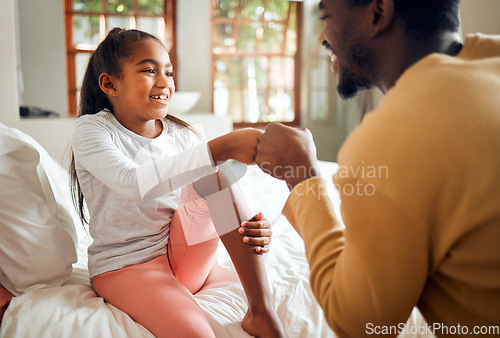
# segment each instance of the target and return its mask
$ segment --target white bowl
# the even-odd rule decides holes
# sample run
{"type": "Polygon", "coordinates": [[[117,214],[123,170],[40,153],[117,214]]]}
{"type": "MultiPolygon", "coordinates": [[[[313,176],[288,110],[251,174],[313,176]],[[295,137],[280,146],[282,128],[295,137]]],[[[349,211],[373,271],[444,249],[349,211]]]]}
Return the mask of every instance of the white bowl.
{"type": "Polygon", "coordinates": [[[178,92],[174,92],[170,100],[169,107],[169,113],[173,115],[177,115],[186,113],[190,111],[198,102],[201,96],[201,92],[182,91],[178,92]]]}

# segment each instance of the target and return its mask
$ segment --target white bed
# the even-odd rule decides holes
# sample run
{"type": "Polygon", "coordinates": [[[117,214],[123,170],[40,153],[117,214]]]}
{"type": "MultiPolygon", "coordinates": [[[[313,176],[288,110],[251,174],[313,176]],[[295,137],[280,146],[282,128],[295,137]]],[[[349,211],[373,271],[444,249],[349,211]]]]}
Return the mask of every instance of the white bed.
{"type": "MultiPolygon", "coordinates": [[[[0,337],[153,337],[150,333],[120,310],[105,302],[93,292],[89,282],[86,250],[91,240],[80,225],[75,226],[78,236],[78,262],[73,265],[71,276],[62,286],[37,286],[12,299],[4,317],[0,330],[0,337]]],[[[336,337],[325,321],[321,309],[315,300],[310,288],[309,272],[302,241],[280,212],[288,195],[288,191],[284,183],[265,174],[255,166],[250,166],[242,182],[256,210],[262,210],[272,224],[273,236],[270,252],[265,255],[266,268],[277,311],[289,337],[336,337]]],[[[217,337],[250,337],[241,327],[240,323],[246,311],[246,301],[243,290],[224,247],[220,245],[216,264],[210,274],[203,288],[195,297],[206,313],[217,337]]],[[[321,162],[322,175],[330,179],[338,166],[334,163],[321,162]]],[[[421,317],[415,311],[409,319],[409,324],[416,327],[423,324],[421,317]]],[[[340,202],[334,187],[330,184],[330,193],[338,210],[340,202]]]]}

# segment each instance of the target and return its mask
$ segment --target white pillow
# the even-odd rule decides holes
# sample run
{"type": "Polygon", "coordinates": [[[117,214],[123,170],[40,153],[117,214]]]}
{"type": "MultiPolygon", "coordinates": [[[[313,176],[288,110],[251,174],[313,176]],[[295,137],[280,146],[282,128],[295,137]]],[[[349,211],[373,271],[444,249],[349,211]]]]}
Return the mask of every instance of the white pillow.
{"type": "Polygon", "coordinates": [[[72,271],[72,265],[77,259],[76,249],[77,237],[75,230],[75,224],[78,220],[73,209],[70,197],[68,175],[56,161],[32,138],[16,129],[0,127],[0,283],[14,295],[19,295],[32,288],[62,285],[69,277],[72,271]]]}

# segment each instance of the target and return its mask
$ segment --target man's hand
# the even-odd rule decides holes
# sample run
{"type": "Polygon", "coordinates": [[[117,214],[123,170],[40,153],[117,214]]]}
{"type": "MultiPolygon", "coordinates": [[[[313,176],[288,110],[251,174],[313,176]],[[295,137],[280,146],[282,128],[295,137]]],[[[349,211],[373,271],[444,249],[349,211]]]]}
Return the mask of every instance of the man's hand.
{"type": "Polygon", "coordinates": [[[296,185],[302,181],[309,178],[319,176],[319,165],[316,156],[316,150],[312,135],[309,130],[292,128],[279,123],[270,123],[267,127],[264,133],[260,135],[257,150],[256,162],[263,171],[268,174],[279,179],[285,180],[290,190],[296,185]]]}

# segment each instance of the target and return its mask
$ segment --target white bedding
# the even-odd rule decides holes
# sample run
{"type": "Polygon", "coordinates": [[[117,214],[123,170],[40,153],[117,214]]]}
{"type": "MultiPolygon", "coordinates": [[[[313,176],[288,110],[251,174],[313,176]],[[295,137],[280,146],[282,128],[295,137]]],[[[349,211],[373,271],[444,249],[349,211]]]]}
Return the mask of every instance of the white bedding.
{"type": "MultiPolygon", "coordinates": [[[[48,287],[29,291],[13,299],[6,312],[0,330],[0,337],[153,337],[150,333],[121,311],[97,297],[90,286],[87,267],[86,249],[91,241],[82,228],[79,232],[78,262],[73,266],[73,272],[67,283],[60,287],[48,287]]],[[[256,210],[262,210],[272,224],[273,236],[270,252],[264,256],[270,285],[278,314],[285,327],[289,337],[336,337],[324,319],[322,311],[315,300],[309,285],[309,271],[304,251],[303,242],[281,214],[281,210],[288,195],[288,190],[283,182],[273,179],[252,165],[243,179],[243,186],[249,194],[249,200],[253,201],[256,210]]],[[[243,290],[224,247],[220,245],[216,264],[212,270],[203,288],[195,297],[206,313],[217,337],[250,337],[240,326],[247,307],[243,290]]],[[[335,163],[321,163],[324,176],[331,178],[337,167],[335,163]]],[[[411,325],[422,325],[422,318],[415,312],[410,319],[411,325]]],[[[332,183],[329,190],[338,210],[339,200],[332,183]]]]}

